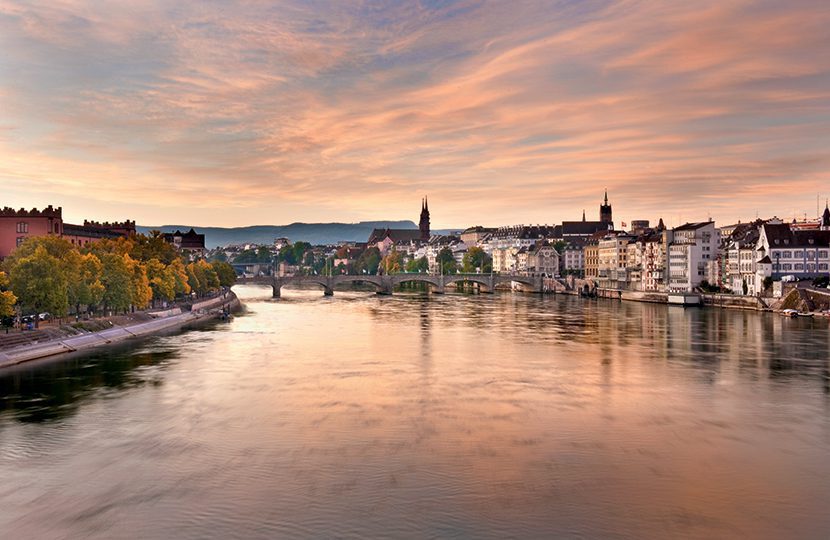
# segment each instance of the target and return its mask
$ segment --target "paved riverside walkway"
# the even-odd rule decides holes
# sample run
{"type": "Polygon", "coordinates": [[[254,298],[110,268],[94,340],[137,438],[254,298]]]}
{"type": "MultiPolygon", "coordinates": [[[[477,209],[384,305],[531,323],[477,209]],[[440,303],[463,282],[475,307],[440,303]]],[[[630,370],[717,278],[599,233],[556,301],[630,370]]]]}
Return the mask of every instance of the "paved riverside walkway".
{"type": "Polygon", "coordinates": [[[217,313],[227,306],[236,307],[240,305],[236,296],[232,292],[194,304],[193,310],[124,326],[114,325],[108,329],[55,339],[38,343],[27,344],[0,351],[0,368],[6,367],[33,360],[90,349],[120,342],[133,338],[147,336],[198,321],[215,317],[217,313]]]}

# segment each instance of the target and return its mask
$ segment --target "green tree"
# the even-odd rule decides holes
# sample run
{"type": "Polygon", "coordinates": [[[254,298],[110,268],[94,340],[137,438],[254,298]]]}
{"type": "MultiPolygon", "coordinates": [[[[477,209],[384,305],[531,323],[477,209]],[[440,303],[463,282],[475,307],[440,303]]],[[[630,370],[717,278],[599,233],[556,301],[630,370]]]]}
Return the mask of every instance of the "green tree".
{"type": "Polygon", "coordinates": [[[157,259],[153,258],[145,263],[145,267],[147,279],[152,292],[152,300],[154,305],[156,300],[171,301],[175,298],[176,290],[176,283],[173,274],[167,271],[167,266],[157,259]]]}
{"type": "Polygon", "coordinates": [[[46,253],[59,260],[63,259],[76,248],[68,241],[62,238],[54,236],[30,237],[14,250],[14,252],[3,261],[7,272],[21,259],[31,257],[38,248],[43,248],[46,253]]]}
{"type": "Polygon", "coordinates": [[[132,258],[142,262],[146,262],[152,259],[155,259],[167,266],[180,256],[174,246],[166,241],[160,231],[152,230],[149,235],[139,234],[132,238],[133,245],[129,253],[132,258]]]}
{"type": "Polygon", "coordinates": [[[201,296],[211,291],[218,289],[220,285],[219,277],[210,264],[203,260],[200,260],[187,265],[187,270],[191,289],[201,296]]]}
{"type": "Polygon", "coordinates": [[[24,310],[37,313],[48,312],[59,317],[65,316],[68,311],[68,287],[67,276],[59,259],[49,253],[44,245],[38,245],[29,256],[15,259],[9,270],[9,279],[13,290],[24,310]]]}
{"type": "Polygon", "coordinates": [[[412,273],[428,272],[429,266],[428,260],[425,256],[417,259],[414,258],[409,260],[406,265],[406,271],[412,273]]]}
{"type": "Polygon", "coordinates": [[[381,258],[380,252],[377,247],[373,247],[364,251],[357,260],[354,265],[356,273],[376,274],[381,258]]]}
{"type": "Polygon", "coordinates": [[[236,280],[236,273],[233,267],[228,263],[220,261],[214,261],[211,266],[218,277],[220,285],[226,287],[232,286],[236,280]]]}
{"type": "Polygon", "coordinates": [[[79,315],[81,306],[97,306],[103,300],[104,292],[104,286],[101,281],[102,271],[102,265],[97,256],[91,253],[81,255],[78,251],[74,250],[67,254],[64,260],[64,267],[67,275],[68,285],[68,298],[69,304],[75,307],[75,313],[79,315]]]}
{"type": "Polygon", "coordinates": [[[449,247],[444,247],[437,255],[436,259],[442,274],[449,274],[456,273],[458,269],[458,265],[452,252],[449,247]]]}
{"type": "Polygon", "coordinates": [[[4,272],[0,271],[0,318],[7,317],[11,317],[14,313],[14,307],[17,301],[17,297],[12,292],[8,290],[10,283],[8,277],[4,272]]]}
{"type": "Polygon", "coordinates": [[[484,250],[475,246],[468,249],[463,258],[462,263],[463,272],[470,273],[479,271],[483,273],[488,273],[492,271],[492,259],[484,250]]]}
{"type": "Polygon", "coordinates": [[[103,302],[105,309],[112,309],[118,311],[126,311],[132,303],[132,286],[133,270],[127,259],[128,255],[109,252],[103,252],[100,258],[102,266],[101,282],[104,286],[103,302]]]}

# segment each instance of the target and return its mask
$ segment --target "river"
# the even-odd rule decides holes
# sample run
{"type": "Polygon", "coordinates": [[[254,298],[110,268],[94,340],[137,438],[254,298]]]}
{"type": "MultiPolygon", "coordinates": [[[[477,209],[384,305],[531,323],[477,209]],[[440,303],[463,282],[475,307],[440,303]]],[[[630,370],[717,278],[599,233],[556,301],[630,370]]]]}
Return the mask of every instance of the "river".
{"type": "Polygon", "coordinates": [[[0,373],[0,538],[123,538],[830,538],[830,331],[826,320],[788,319],[768,314],[511,293],[433,296],[406,294],[384,297],[358,292],[284,291],[282,300],[271,301],[269,288],[236,287],[248,310],[233,320],[67,360],[23,366],[0,373]]]}

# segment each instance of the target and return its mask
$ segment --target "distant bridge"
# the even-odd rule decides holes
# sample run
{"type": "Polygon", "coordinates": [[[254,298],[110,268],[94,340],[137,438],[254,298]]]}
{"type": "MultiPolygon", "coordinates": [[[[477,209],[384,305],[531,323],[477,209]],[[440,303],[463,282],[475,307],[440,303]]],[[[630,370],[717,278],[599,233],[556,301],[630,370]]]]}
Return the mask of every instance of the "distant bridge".
{"type": "Polygon", "coordinates": [[[499,285],[507,283],[521,283],[528,292],[547,293],[552,284],[558,290],[557,284],[564,290],[565,286],[561,282],[539,276],[508,275],[500,274],[455,274],[441,275],[406,273],[387,275],[343,275],[275,276],[241,277],[237,279],[237,284],[255,284],[271,286],[274,298],[280,297],[282,287],[286,285],[317,285],[322,287],[325,295],[333,295],[336,286],[344,284],[369,284],[374,286],[378,293],[391,295],[395,287],[405,283],[427,283],[435,294],[443,294],[447,285],[463,283],[477,284],[482,292],[493,292],[499,285]]]}

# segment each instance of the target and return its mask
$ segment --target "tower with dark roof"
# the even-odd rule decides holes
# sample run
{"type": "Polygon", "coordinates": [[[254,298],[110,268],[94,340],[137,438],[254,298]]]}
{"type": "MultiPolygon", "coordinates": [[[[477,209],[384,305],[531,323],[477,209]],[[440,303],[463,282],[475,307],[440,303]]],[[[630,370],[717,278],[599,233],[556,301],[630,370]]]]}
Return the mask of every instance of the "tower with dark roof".
{"type": "Polygon", "coordinates": [[[605,223],[610,225],[613,224],[612,211],[612,206],[608,202],[608,198],[607,191],[606,189],[604,199],[604,203],[600,207],[600,222],[605,223]]]}
{"type": "Polygon", "coordinates": [[[421,240],[428,241],[431,235],[430,230],[430,215],[428,205],[428,199],[425,197],[422,201],[422,206],[419,223],[419,229],[421,233],[421,240]]]}
{"type": "Polygon", "coordinates": [[[822,216],[821,230],[830,230],[830,207],[826,202],[826,206],[822,216]]]}

